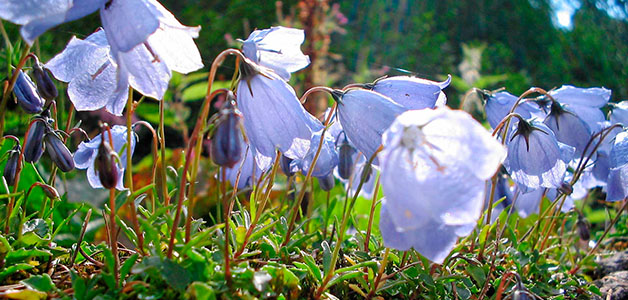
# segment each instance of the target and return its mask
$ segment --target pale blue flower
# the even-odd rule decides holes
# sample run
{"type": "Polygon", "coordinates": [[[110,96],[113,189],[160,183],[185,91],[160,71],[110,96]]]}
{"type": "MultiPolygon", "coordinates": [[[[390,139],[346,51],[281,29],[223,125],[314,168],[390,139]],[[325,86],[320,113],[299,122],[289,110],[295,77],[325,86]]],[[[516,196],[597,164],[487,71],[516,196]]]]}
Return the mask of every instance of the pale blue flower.
{"type": "Polygon", "coordinates": [[[624,130],[616,135],[614,141],[610,154],[610,170],[607,185],[607,194],[606,201],[619,201],[628,197],[628,131],[624,130]]]}
{"type": "Polygon", "coordinates": [[[243,122],[246,133],[252,146],[263,155],[274,158],[276,149],[280,150],[286,157],[293,159],[303,159],[309,151],[313,132],[320,126],[320,122],[304,109],[291,86],[286,83],[283,79],[269,70],[261,70],[259,66],[247,60],[242,62],[243,69],[242,74],[248,74],[240,80],[237,90],[237,104],[243,116],[243,122]]]}
{"type": "Polygon", "coordinates": [[[375,83],[364,85],[369,89],[388,97],[399,104],[408,109],[419,109],[441,107],[445,105],[447,100],[446,96],[442,90],[449,86],[452,77],[448,75],[448,79],[442,82],[437,82],[415,77],[405,76],[396,76],[381,79],[374,82],[375,83]]]}
{"type": "Polygon", "coordinates": [[[395,102],[390,98],[369,90],[359,89],[354,89],[344,92],[338,91],[333,94],[338,104],[338,117],[342,127],[346,135],[353,145],[359,150],[368,158],[374,155],[381,144],[383,132],[392,124],[396,117],[407,109],[395,102]]]}
{"type": "Polygon", "coordinates": [[[612,124],[620,123],[621,124],[625,126],[628,126],[628,100],[624,100],[624,101],[618,103],[614,105],[610,115],[610,120],[612,124]]]}
{"type": "Polygon", "coordinates": [[[611,95],[611,90],[602,87],[586,88],[580,88],[568,85],[563,85],[558,89],[550,91],[549,94],[557,101],[564,105],[564,108],[574,113],[586,123],[593,133],[598,132],[606,118],[600,108],[607,104],[611,95]]]}
{"type": "Polygon", "coordinates": [[[384,134],[383,139],[384,150],[380,153],[381,183],[386,198],[385,205],[390,218],[381,220],[380,224],[386,246],[402,250],[413,247],[429,259],[438,263],[442,261],[452,249],[457,237],[469,234],[480,215],[484,200],[485,181],[495,173],[507,155],[504,147],[467,113],[440,108],[435,110],[412,110],[401,114],[384,134]],[[436,233],[439,239],[430,240],[436,233]]]}
{"type": "MultiPolygon", "coordinates": [[[[491,94],[481,92],[485,100],[485,111],[487,120],[492,128],[495,128],[508,114],[517,101],[518,97],[504,91],[491,94]]],[[[528,101],[520,103],[514,111],[516,113],[525,119],[529,119],[533,117],[544,117],[543,111],[535,104],[528,101]]],[[[511,124],[516,124],[517,119],[511,119],[511,124]]]]}
{"type": "Polygon", "coordinates": [[[243,43],[242,49],[245,56],[254,62],[260,65],[271,69],[283,79],[287,81],[290,77],[290,74],[308,66],[310,62],[309,57],[303,54],[300,47],[304,41],[305,35],[303,30],[279,26],[261,30],[256,30],[250,34],[248,38],[243,43]]]}
{"type": "Polygon", "coordinates": [[[570,146],[558,142],[552,131],[545,125],[535,120],[528,122],[520,120],[516,131],[513,131],[508,143],[508,156],[504,164],[511,177],[523,193],[538,189],[542,187],[549,188],[557,188],[562,184],[569,161],[573,158],[574,148],[570,146]]]}
{"type": "Polygon", "coordinates": [[[31,46],[35,39],[49,29],[59,24],[75,20],[92,13],[104,5],[107,0],[0,0],[0,18],[10,21],[19,25],[23,25],[20,31],[22,36],[27,43],[31,46]]]}
{"type": "MultiPolygon", "coordinates": [[[[562,105],[557,102],[552,102],[550,112],[543,122],[548,127],[552,130],[557,140],[560,142],[575,148],[574,159],[579,159],[582,155],[585,148],[592,136],[593,132],[589,125],[576,114],[563,108],[562,105]]],[[[589,148],[587,155],[591,153],[589,148]]]]}
{"type": "MultiPolygon", "coordinates": [[[[334,138],[326,131],[325,135],[319,156],[312,172],[312,177],[325,177],[333,172],[334,168],[338,165],[339,160],[334,138]]],[[[303,159],[294,159],[290,164],[292,170],[301,170],[303,174],[307,174],[314,157],[318,149],[322,132],[322,129],[313,134],[312,137],[309,151],[303,159]]]]}
{"type": "Polygon", "coordinates": [[[81,111],[90,110],[96,110],[104,107],[110,112],[116,115],[121,115],[127,102],[129,85],[144,95],[158,99],[162,98],[167,88],[171,75],[171,70],[183,73],[187,73],[202,67],[200,55],[192,39],[198,34],[198,28],[191,28],[180,25],[167,11],[162,14],[163,21],[158,29],[148,37],[148,41],[126,52],[113,52],[108,42],[108,38],[104,30],[97,31],[84,40],[73,38],[62,52],[49,61],[46,66],[59,81],[68,82],[68,95],[77,110],[81,111]]]}
{"type": "MultiPolygon", "coordinates": [[[[88,181],[93,188],[101,188],[103,187],[99,178],[94,164],[102,138],[102,133],[87,142],[83,142],[79,144],[78,148],[74,154],[74,162],[77,169],[87,169],[87,177],[88,181]]],[[[118,179],[116,189],[120,190],[124,190],[124,173],[127,162],[127,153],[126,149],[127,141],[127,129],[125,126],[115,125],[110,129],[113,141],[113,150],[120,155],[120,158],[118,170],[118,179]]],[[[131,140],[131,151],[133,154],[136,144],[136,138],[135,134],[131,140]]],[[[105,132],[105,142],[109,143],[109,136],[107,132],[105,132]]]]}

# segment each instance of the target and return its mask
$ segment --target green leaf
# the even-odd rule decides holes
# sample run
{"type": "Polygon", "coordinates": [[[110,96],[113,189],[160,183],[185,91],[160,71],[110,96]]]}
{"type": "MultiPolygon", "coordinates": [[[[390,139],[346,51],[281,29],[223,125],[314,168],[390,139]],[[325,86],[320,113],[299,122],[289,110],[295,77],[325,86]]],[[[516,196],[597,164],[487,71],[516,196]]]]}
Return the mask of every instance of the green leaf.
{"type": "Polygon", "coordinates": [[[334,277],[329,283],[327,286],[329,287],[334,285],[337,283],[353,278],[363,275],[364,273],[360,271],[349,271],[351,272],[346,272],[339,276],[334,276],[334,277]]]}
{"type": "Polygon", "coordinates": [[[23,227],[22,234],[26,234],[27,233],[32,232],[36,234],[40,237],[42,238],[46,236],[49,232],[49,228],[47,222],[42,219],[33,219],[26,222],[23,227]]]}
{"type": "Polygon", "coordinates": [[[53,255],[49,250],[41,250],[36,248],[26,250],[28,249],[20,249],[9,252],[5,259],[8,264],[16,263],[25,261],[32,258],[47,258],[53,255]]]}
{"type": "Polygon", "coordinates": [[[321,282],[322,280],[322,275],[320,270],[312,257],[307,253],[301,250],[301,254],[307,267],[307,268],[311,274],[317,281],[317,282],[321,282]]]}
{"type": "Polygon", "coordinates": [[[328,274],[330,270],[332,257],[332,253],[328,243],[327,241],[322,241],[321,246],[323,250],[323,266],[324,274],[328,274]]]}
{"type": "Polygon", "coordinates": [[[21,264],[16,264],[9,267],[0,272],[0,282],[2,282],[3,281],[5,277],[9,276],[19,271],[28,270],[32,269],[35,267],[32,265],[24,263],[19,263],[21,264]]]}
{"type": "Polygon", "coordinates": [[[120,277],[123,281],[124,280],[131,270],[132,268],[135,264],[139,256],[139,254],[135,254],[125,260],[120,269],[120,277]]]}
{"type": "Polygon", "coordinates": [[[216,300],[216,294],[212,287],[207,284],[203,282],[193,282],[188,288],[186,294],[189,299],[204,300],[216,300]]]}
{"type": "Polygon", "coordinates": [[[55,286],[52,280],[48,274],[44,274],[42,275],[36,275],[32,276],[27,279],[20,281],[23,284],[32,289],[43,292],[50,292],[55,290],[55,286]]]}

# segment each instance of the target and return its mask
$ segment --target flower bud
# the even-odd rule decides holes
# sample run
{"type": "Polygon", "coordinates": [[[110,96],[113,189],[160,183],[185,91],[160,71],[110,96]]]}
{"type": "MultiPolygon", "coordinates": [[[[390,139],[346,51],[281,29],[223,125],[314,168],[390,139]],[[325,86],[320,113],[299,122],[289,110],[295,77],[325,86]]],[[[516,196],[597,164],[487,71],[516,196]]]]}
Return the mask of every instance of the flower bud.
{"type": "Polygon", "coordinates": [[[73,170],[75,166],[74,161],[72,154],[62,141],[57,134],[47,128],[47,132],[44,136],[44,142],[47,152],[51,159],[59,169],[63,172],[67,172],[73,170]]]}
{"type": "Polygon", "coordinates": [[[234,105],[233,95],[230,91],[227,100],[220,113],[221,115],[218,121],[211,143],[211,152],[213,160],[217,165],[223,166],[231,168],[239,161],[243,153],[241,145],[243,137],[239,127],[240,119],[241,117],[234,105]]]}
{"type": "Polygon", "coordinates": [[[566,195],[571,195],[573,192],[573,187],[567,182],[563,181],[559,187],[558,186],[558,190],[562,193],[566,195]]]}
{"type": "Polygon", "coordinates": [[[579,215],[578,218],[576,225],[577,225],[577,231],[582,241],[589,241],[590,239],[590,225],[582,215],[579,215]]]}
{"type": "Polygon", "coordinates": [[[322,177],[317,177],[318,179],[320,188],[325,191],[329,191],[334,188],[335,184],[335,180],[333,174],[331,173],[326,176],[322,177]]]}
{"type": "Polygon", "coordinates": [[[18,73],[18,76],[13,89],[15,95],[20,106],[25,111],[32,114],[41,112],[44,105],[44,101],[37,92],[35,85],[29,77],[20,70],[18,73]]]}
{"type": "Polygon", "coordinates": [[[38,120],[32,124],[29,131],[26,139],[26,143],[24,149],[24,160],[27,162],[37,162],[41,157],[44,151],[43,143],[43,139],[47,125],[44,120],[38,120]]]}
{"type": "Polygon", "coordinates": [[[21,166],[19,159],[21,148],[18,143],[11,151],[10,149],[8,157],[4,170],[3,175],[6,181],[9,186],[13,186],[16,180],[16,176],[18,168],[18,166],[21,166]]]}
{"type": "Polygon", "coordinates": [[[42,64],[37,60],[33,67],[33,76],[37,85],[37,90],[39,93],[44,99],[49,101],[52,100],[58,96],[58,92],[56,87],[53,81],[50,77],[48,73],[44,69],[42,64]]]}
{"type": "Polygon", "coordinates": [[[99,178],[103,187],[107,189],[115,188],[119,179],[118,176],[118,169],[117,164],[115,158],[116,154],[111,147],[109,143],[103,138],[98,149],[97,155],[94,161],[94,165],[99,178]]]}
{"type": "Polygon", "coordinates": [[[55,199],[60,197],[60,196],[57,190],[53,187],[49,185],[45,184],[39,184],[39,186],[47,197],[51,199],[55,199]]]}
{"type": "Polygon", "coordinates": [[[346,138],[344,142],[339,146],[338,155],[339,159],[338,170],[339,176],[344,179],[349,179],[351,175],[354,164],[354,158],[356,151],[356,149],[346,142],[346,138]]]}
{"type": "Polygon", "coordinates": [[[285,175],[289,177],[294,175],[296,172],[293,171],[291,167],[291,162],[294,161],[290,158],[289,158],[282,154],[281,158],[280,159],[280,165],[281,169],[285,175]]]}

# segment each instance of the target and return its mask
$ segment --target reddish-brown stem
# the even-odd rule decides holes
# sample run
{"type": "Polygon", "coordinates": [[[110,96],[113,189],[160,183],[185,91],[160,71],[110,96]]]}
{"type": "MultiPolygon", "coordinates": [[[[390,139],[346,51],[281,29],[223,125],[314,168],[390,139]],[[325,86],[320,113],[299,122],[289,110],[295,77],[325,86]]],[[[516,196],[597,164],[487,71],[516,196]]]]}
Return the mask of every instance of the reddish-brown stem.
{"type": "Polygon", "coordinates": [[[109,205],[110,207],[110,214],[109,218],[110,218],[109,224],[110,232],[110,245],[114,259],[114,269],[113,271],[117,288],[119,281],[119,259],[118,255],[117,234],[115,216],[116,209],[115,200],[115,188],[111,188],[110,191],[109,205]]]}
{"type": "Polygon", "coordinates": [[[226,167],[221,167],[221,172],[222,177],[221,188],[222,199],[225,229],[225,250],[224,254],[225,272],[225,278],[228,286],[231,287],[231,280],[230,257],[230,218],[229,201],[226,196],[227,195],[226,177],[226,167]]]}
{"type": "MultiPolygon", "coordinates": [[[[0,103],[0,139],[3,139],[4,135],[5,118],[6,106],[9,96],[17,80],[18,75],[19,71],[23,68],[26,61],[30,56],[29,52],[30,50],[30,46],[27,46],[23,51],[20,60],[11,77],[7,84],[5,81],[3,92],[2,99],[0,103]]],[[[4,141],[0,140],[0,144],[4,141]]]]}

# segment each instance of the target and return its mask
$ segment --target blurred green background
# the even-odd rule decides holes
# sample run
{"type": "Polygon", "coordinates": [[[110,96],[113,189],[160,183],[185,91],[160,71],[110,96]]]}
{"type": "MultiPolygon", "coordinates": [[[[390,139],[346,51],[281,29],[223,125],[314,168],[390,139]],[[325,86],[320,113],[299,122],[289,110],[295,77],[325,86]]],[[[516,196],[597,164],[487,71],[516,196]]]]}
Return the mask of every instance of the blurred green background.
{"type": "MultiPolygon", "coordinates": [[[[162,4],[173,12],[183,24],[191,26],[202,25],[202,31],[197,41],[206,65],[205,72],[215,56],[227,47],[239,47],[238,38],[245,39],[252,30],[277,25],[292,26],[305,29],[307,34],[304,50],[312,57],[313,65],[293,80],[298,92],[309,86],[322,84],[337,87],[353,82],[369,82],[385,74],[399,75],[409,72],[418,76],[441,81],[448,73],[454,76],[453,86],[446,90],[453,107],[470,87],[493,89],[505,87],[512,93],[520,94],[532,85],[549,89],[565,84],[581,86],[604,86],[613,90],[612,101],[628,100],[628,0],[485,0],[469,1],[447,0],[351,0],[347,1],[309,0],[268,1],[162,0],[162,4]]],[[[84,37],[96,29],[100,21],[97,13],[86,18],[57,27],[41,37],[37,46],[44,62],[61,51],[73,35],[84,37]]],[[[17,37],[17,26],[5,24],[10,36],[17,37]]],[[[228,67],[221,70],[227,77],[232,71],[228,67]]]]}

